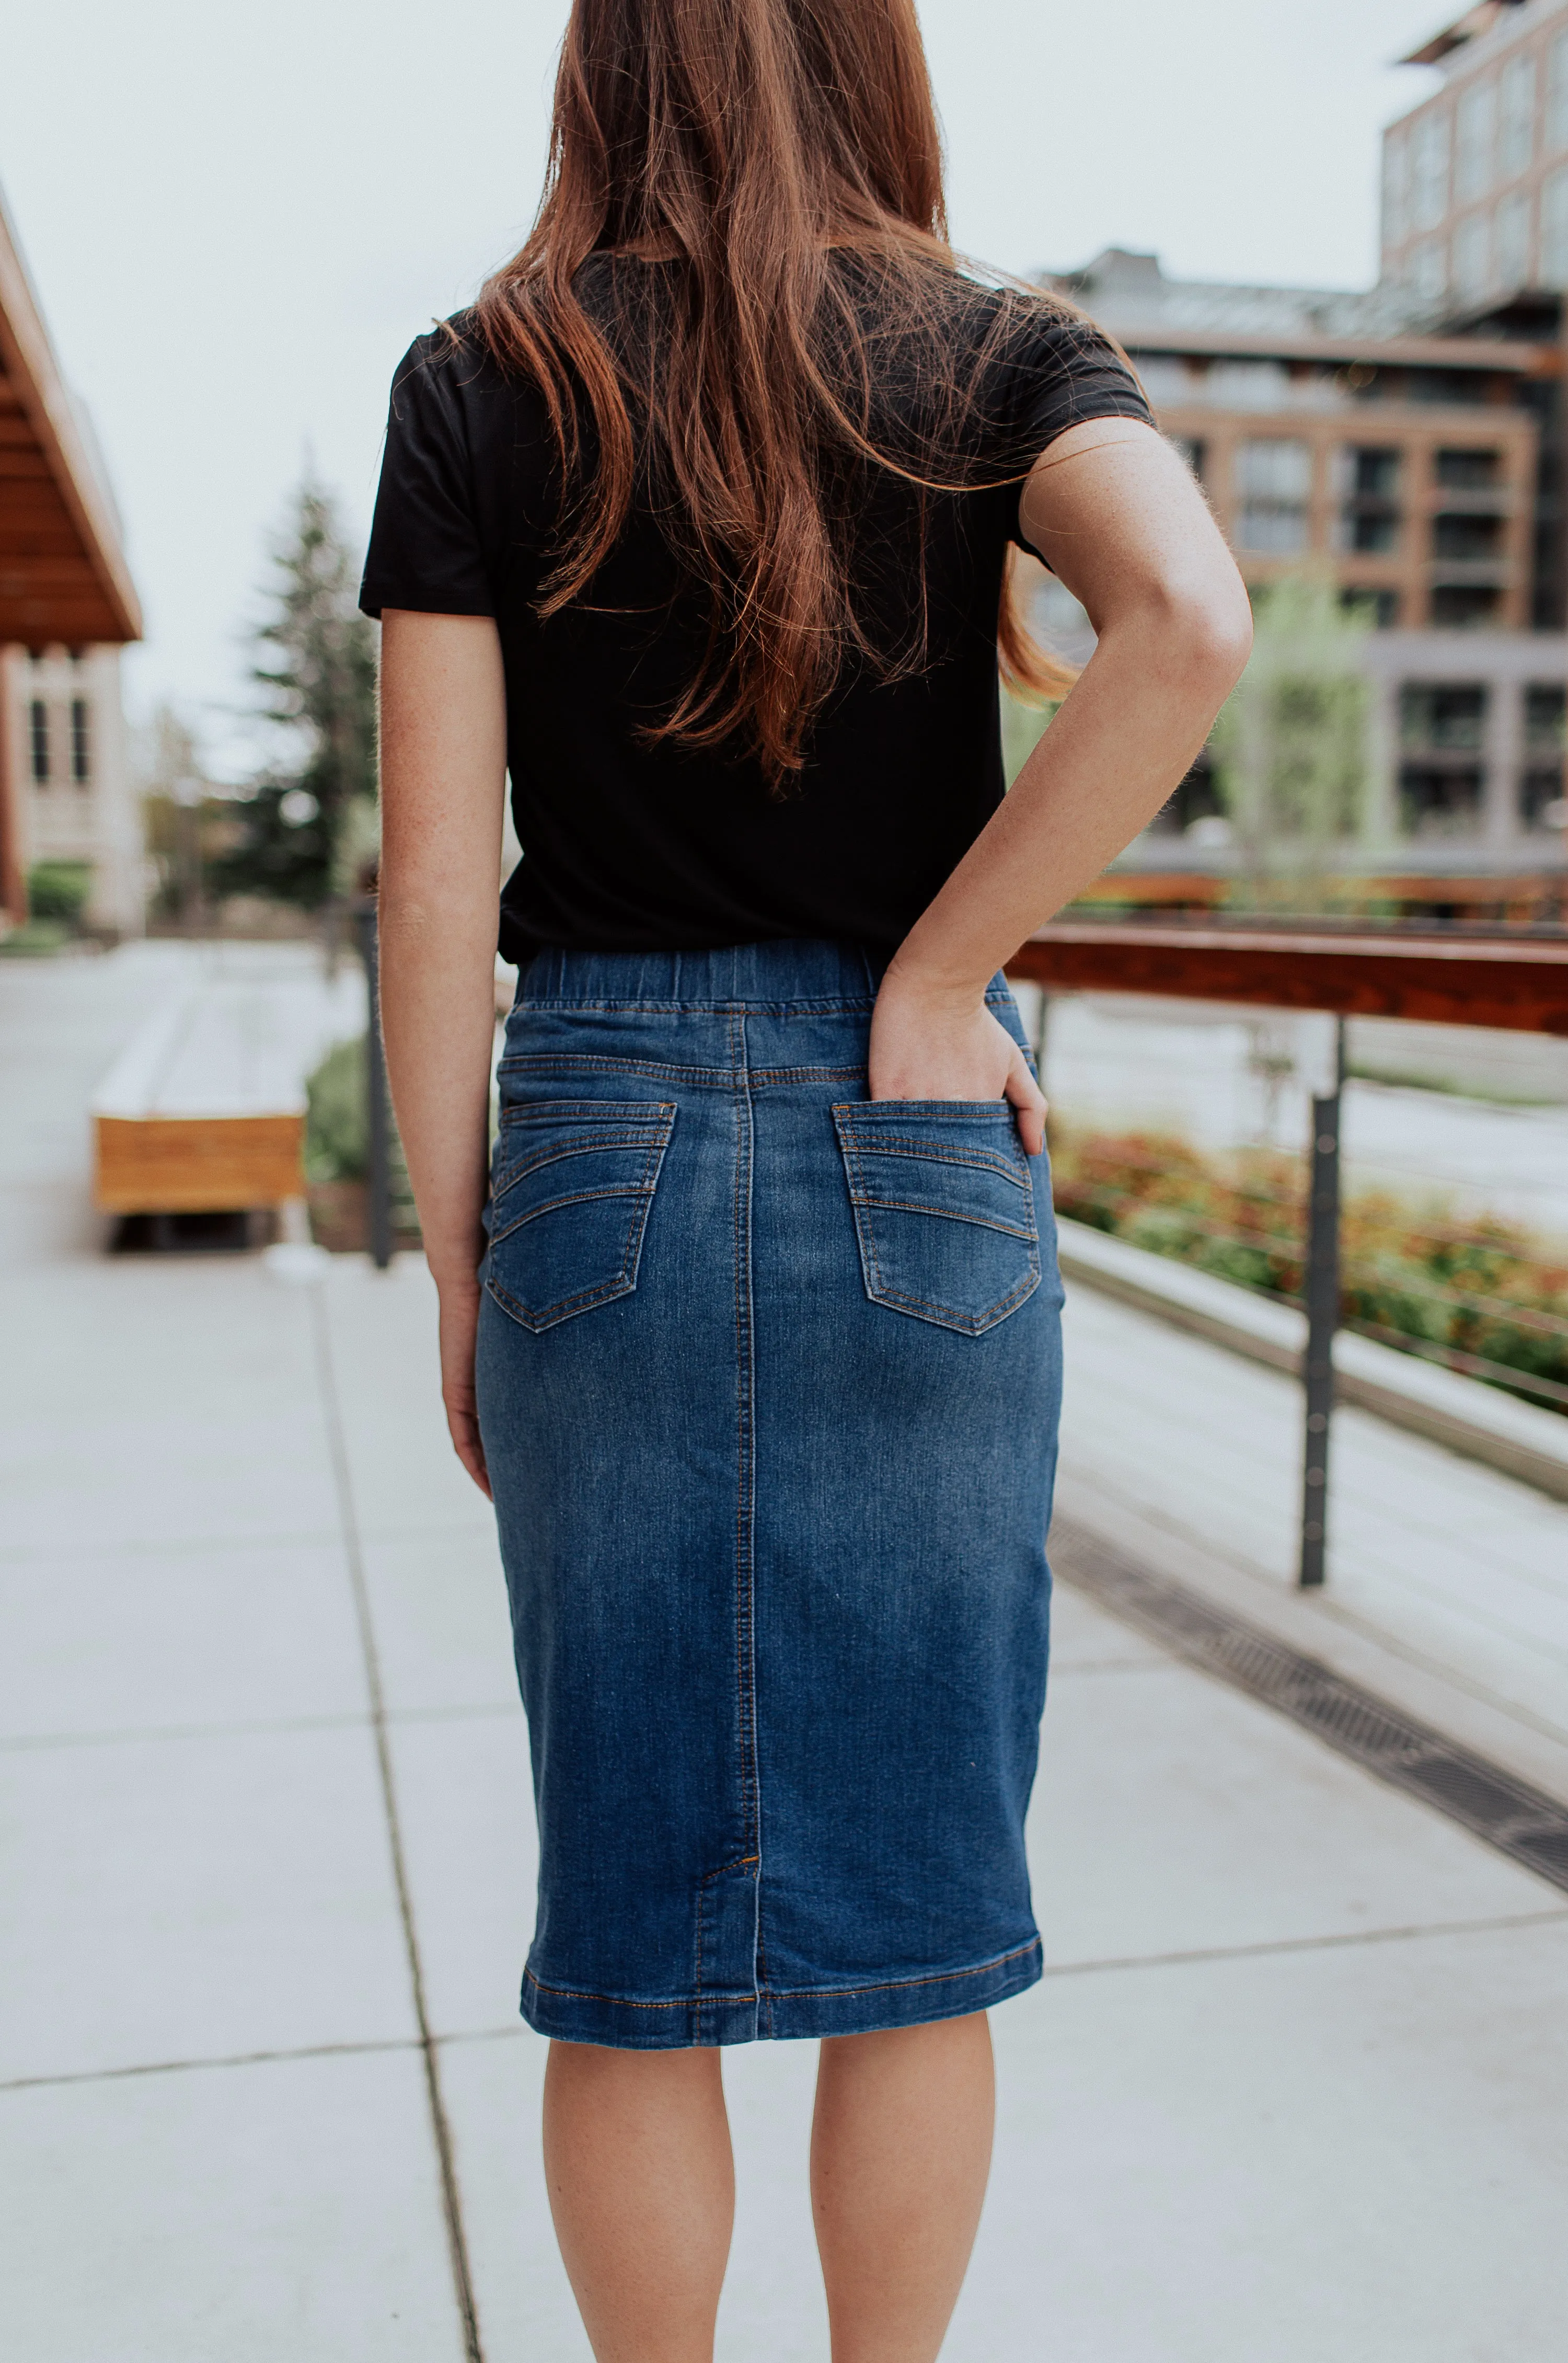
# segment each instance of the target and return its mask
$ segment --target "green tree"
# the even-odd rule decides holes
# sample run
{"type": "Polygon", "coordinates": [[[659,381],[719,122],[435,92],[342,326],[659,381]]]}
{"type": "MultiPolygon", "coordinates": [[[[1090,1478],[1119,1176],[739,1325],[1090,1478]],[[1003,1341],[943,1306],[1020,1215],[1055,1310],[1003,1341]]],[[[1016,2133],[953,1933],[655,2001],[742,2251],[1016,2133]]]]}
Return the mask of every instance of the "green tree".
{"type": "Polygon", "coordinates": [[[1331,877],[1349,845],[1368,832],[1371,780],[1367,741],[1368,699],[1358,659],[1368,625],[1356,614],[1341,608],[1331,584],[1288,578],[1256,597],[1254,645],[1246,671],[1216,725],[1213,739],[1216,789],[1234,833],[1240,861],[1240,900],[1263,907],[1320,910],[1329,898],[1331,877]]]}
{"type": "Polygon", "coordinates": [[[270,614],[256,633],[259,659],[250,677],[265,695],[260,716],[277,734],[280,754],[237,808],[237,839],[215,868],[212,884],[216,893],[258,893],[313,908],[356,887],[374,837],[376,801],[376,630],[356,605],[357,576],[332,495],[308,474],[294,495],[288,523],[273,551],[270,614]]]}

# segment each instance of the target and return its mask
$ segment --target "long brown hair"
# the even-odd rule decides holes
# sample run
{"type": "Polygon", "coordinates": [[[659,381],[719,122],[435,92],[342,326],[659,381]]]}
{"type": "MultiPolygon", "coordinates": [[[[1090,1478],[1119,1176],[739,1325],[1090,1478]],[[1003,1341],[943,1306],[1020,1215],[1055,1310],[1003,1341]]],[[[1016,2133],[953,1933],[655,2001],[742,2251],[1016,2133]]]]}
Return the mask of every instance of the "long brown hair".
{"type": "MultiPolygon", "coordinates": [[[[959,273],[946,234],[940,139],[913,0],[573,0],[558,72],[549,174],[537,220],[524,248],[486,283],[476,306],[479,330],[498,361],[529,374],[543,391],[568,486],[553,566],[538,603],[545,616],[582,597],[623,530],[643,468],[659,472],[661,521],[690,576],[710,597],[707,659],[651,736],[692,747],[744,745],[777,788],[802,767],[804,739],[853,647],[888,673],[917,662],[918,652],[873,648],[856,609],[843,516],[832,498],[849,454],[943,490],[925,466],[875,445],[864,296],[869,276],[906,324],[932,318],[959,273]],[[658,332],[609,339],[581,304],[575,282],[590,257],[608,252],[642,261],[613,272],[659,281],[658,332]],[[581,467],[584,424],[591,424],[593,465],[581,467]]],[[[1069,677],[1033,644],[1019,615],[1010,571],[998,624],[1002,673],[1028,693],[1060,694],[1069,677]]]]}

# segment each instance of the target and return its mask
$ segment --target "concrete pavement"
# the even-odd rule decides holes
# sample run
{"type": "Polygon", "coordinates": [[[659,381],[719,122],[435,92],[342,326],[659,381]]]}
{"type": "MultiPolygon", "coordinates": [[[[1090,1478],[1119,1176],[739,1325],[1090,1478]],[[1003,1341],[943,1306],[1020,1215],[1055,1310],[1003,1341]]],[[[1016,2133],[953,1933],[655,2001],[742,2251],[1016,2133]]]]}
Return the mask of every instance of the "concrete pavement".
{"type": "MultiPolygon", "coordinates": [[[[492,2363],[584,2363],[587,2352],[553,2247],[535,2148],[544,2047],[514,2017],[533,1864],[525,1753],[488,1513],[447,1451],[434,1392],[432,1292],[421,1264],[337,1259],[320,1285],[284,1283],[258,1258],[104,1259],[85,1202],[82,1107],[164,954],[149,949],[105,961],[0,969],[0,1076],[8,1112],[0,1204],[0,2351],[37,2363],[351,2363],[480,2354],[492,2363]]],[[[1058,2356],[1087,2363],[1556,2363],[1564,2299],[1561,2226],[1568,2184],[1568,1903],[1561,1893],[1064,1591],[1032,1844],[1050,1974],[994,2017],[1004,2091],[997,2167],[976,2264],[945,2353],[956,2363],[1058,2356]]],[[[1268,1503],[1245,1478],[1273,1431],[1242,1426],[1223,1392],[1154,1460],[1161,1385],[1215,1384],[1231,1358],[1172,1370],[1157,1323],[1112,1333],[1077,1304],[1067,1481],[1077,1497],[1199,1557],[1207,1499],[1226,1503],[1219,1545],[1234,1579],[1277,1601],[1268,1503]]],[[[727,2055],[743,2199],[720,2340],[724,2363],[800,2363],[826,2355],[803,2181],[812,2048],[780,2044],[727,2055]]],[[[1424,1461],[1377,1529],[1386,1556],[1419,1505],[1426,1537],[1444,1519],[1424,1461]]],[[[1365,1454],[1412,1446],[1366,1420],[1365,1454]]],[[[1485,1521],[1469,1500],[1447,1567],[1485,1521]]]]}

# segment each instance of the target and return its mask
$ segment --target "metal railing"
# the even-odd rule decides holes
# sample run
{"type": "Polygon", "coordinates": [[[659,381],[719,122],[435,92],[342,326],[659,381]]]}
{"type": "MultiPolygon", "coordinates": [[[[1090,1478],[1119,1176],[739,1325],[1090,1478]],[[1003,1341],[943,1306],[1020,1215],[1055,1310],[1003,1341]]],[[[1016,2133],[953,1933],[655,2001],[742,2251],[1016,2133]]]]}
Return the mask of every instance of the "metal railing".
{"type": "MultiPolygon", "coordinates": [[[[1331,927],[1090,922],[1051,926],[1021,947],[1008,973],[1044,989],[1117,993],[1331,1014],[1339,1018],[1332,1073],[1312,1096],[1309,1148],[1298,1193],[1258,1192],[1259,1204],[1294,1209],[1298,1225],[1300,1287],[1278,1292],[1301,1304],[1308,1317],[1301,1369],[1304,1414],[1298,1581],[1307,1588],[1322,1584],[1327,1531],[1329,1456],[1334,1401],[1332,1348],[1345,1294],[1354,1295],[1354,1266],[1342,1258],[1341,1164],[1345,1015],[1354,1015],[1568,1035],[1568,931],[1463,931],[1426,936],[1397,928],[1375,936],[1331,927]]],[[[1435,1341],[1353,1318],[1362,1333],[1568,1408],[1568,1387],[1456,1348],[1433,1352],[1435,1341]]],[[[1509,1305],[1507,1319],[1568,1337],[1568,1323],[1548,1310],[1509,1305]]],[[[1253,1231],[1221,1234],[1233,1245],[1275,1249],[1283,1244],[1278,1226],[1261,1222],[1253,1231]]],[[[1459,1307],[1466,1292],[1452,1290],[1448,1301],[1459,1307]]]]}

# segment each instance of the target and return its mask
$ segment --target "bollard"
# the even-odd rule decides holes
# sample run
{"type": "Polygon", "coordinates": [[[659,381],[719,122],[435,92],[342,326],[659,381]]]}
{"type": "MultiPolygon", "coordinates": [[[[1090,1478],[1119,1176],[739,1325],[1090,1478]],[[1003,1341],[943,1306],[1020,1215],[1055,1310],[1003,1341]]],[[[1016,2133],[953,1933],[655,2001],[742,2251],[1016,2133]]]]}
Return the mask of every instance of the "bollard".
{"type": "Polygon", "coordinates": [[[1345,1025],[1342,1017],[1336,1021],[1332,1090],[1312,1096],[1309,1182],[1303,1293],[1308,1325],[1302,1371],[1305,1399],[1305,1440],[1298,1586],[1307,1589],[1321,1587],[1325,1580],[1329,1450],[1334,1397],[1333,1341],[1339,1324],[1340,1265],[1340,1132],[1345,1056],[1345,1025]]]}
{"type": "Polygon", "coordinates": [[[378,1270],[386,1270],[392,1256],[392,1229],[390,1112],[380,1019],[378,935],[376,904],[365,901],[355,908],[355,926],[367,984],[366,1083],[367,1100],[367,1208],[370,1253],[378,1270]]]}

